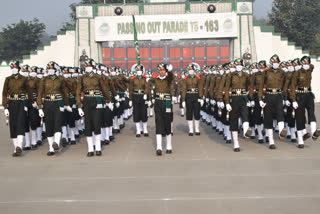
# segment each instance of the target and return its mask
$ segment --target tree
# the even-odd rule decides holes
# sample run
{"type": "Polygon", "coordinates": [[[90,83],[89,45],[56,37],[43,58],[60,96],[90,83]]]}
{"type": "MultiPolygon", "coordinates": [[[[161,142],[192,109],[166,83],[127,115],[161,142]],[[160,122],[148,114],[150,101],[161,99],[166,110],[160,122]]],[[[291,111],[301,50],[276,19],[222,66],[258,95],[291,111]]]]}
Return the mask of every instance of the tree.
{"type": "Polygon", "coordinates": [[[274,0],[271,12],[269,14],[270,24],[272,24],[277,32],[281,32],[283,36],[288,37],[289,41],[294,41],[298,45],[305,49],[311,50],[312,55],[317,51],[313,46],[318,42],[313,40],[320,38],[316,34],[320,33],[320,1],[316,0],[274,0]]]}
{"type": "Polygon", "coordinates": [[[31,21],[26,21],[20,20],[20,22],[16,24],[7,25],[7,27],[3,28],[0,34],[0,61],[9,61],[22,58],[22,56],[30,53],[30,51],[35,50],[41,43],[40,39],[42,36],[46,27],[45,28],[45,24],[39,22],[39,21],[36,17],[31,21]]]}

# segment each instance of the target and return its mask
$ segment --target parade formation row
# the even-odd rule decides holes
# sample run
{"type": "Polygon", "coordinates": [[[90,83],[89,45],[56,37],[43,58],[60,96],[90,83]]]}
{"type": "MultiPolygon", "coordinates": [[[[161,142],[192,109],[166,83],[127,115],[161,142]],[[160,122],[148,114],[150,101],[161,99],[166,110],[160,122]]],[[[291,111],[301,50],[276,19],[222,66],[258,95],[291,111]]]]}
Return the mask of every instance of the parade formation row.
{"type": "Polygon", "coordinates": [[[107,145],[125,125],[124,121],[129,119],[133,114],[133,121],[136,126],[136,137],[149,136],[147,120],[155,113],[156,135],[156,155],[162,155],[163,147],[162,138],[166,137],[166,154],[172,154],[173,104],[178,103],[181,110],[181,116],[186,116],[189,129],[188,136],[200,135],[199,123],[201,118],[224,138],[228,144],[233,143],[234,152],[240,152],[239,137],[240,129],[244,138],[255,139],[256,135],[259,143],[268,142],[270,149],[276,149],[273,133],[277,132],[281,140],[288,138],[294,143],[298,142],[297,148],[304,148],[304,141],[311,137],[314,141],[320,136],[320,130],[316,125],[314,98],[311,87],[312,73],[314,69],[310,57],[306,56],[285,62],[280,60],[276,54],[270,60],[270,65],[263,61],[249,65],[245,65],[242,59],[220,65],[206,66],[201,67],[196,63],[192,63],[187,66],[186,71],[179,74],[174,72],[170,64],[162,63],[158,64],[158,75],[153,75],[145,71],[144,65],[137,63],[130,72],[123,72],[121,68],[117,66],[109,68],[102,64],[98,64],[92,59],[87,60],[83,69],[59,66],[56,62],[49,62],[46,69],[25,65],[21,67],[18,61],[11,64],[12,75],[6,78],[3,89],[3,101],[4,111],[10,130],[10,134],[14,147],[13,157],[21,156],[23,150],[37,149],[42,143],[44,139],[48,139],[49,149],[48,156],[52,156],[60,150],[60,141],[63,148],[69,144],[76,144],[77,139],[84,133],[88,146],[87,157],[102,156],[101,145],[107,145]],[[306,123],[310,124],[311,133],[306,132],[306,123]],[[308,121],[304,114],[307,109],[308,121]]]}

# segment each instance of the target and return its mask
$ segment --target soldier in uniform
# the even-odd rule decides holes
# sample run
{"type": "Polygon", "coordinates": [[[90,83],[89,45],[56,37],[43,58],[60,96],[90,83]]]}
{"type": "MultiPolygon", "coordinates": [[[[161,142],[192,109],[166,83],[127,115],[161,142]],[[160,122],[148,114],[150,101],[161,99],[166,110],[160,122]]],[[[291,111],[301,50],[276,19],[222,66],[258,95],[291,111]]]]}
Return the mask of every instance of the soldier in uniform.
{"type": "Polygon", "coordinates": [[[186,76],[182,86],[182,94],[181,98],[183,103],[182,104],[183,107],[186,107],[186,118],[188,122],[189,132],[189,136],[193,136],[194,132],[194,130],[196,135],[200,135],[199,123],[200,121],[200,107],[202,107],[204,103],[204,100],[202,99],[203,95],[203,84],[200,80],[200,77],[196,75],[196,66],[192,63],[187,66],[188,75],[186,76]]]}
{"type": "Polygon", "coordinates": [[[85,117],[85,133],[87,140],[88,148],[88,152],[87,156],[91,158],[94,154],[93,136],[95,139],[95,148],[97,156],[101,156],[101,111],[100,111],[103,107],[104,101],[110,110],[113,110],[113,105],[110,101],[109,89],[104,83],[101,77],[93,72],[93,69],[97,66],[93,59],[89,59],[86,63],[85,73],[78,81],[76,95],[76,100],[79,113],[80,117],[85,117]]]}
{"type": "Polygon", "coordinates": [[[280,139],[283,140],[286,136],[286,130],[284,126],[283,100],[283,91],[288,90],[284,88],[284,71],[280,67],[280,61],[279,56],[275,55],[271,57],[270,62],[272,68],[265,70],[263,74],[264,75],[262,83],[260,86],[258,94],[259,98],[259,103],[264,113],[264,126],[267,131],[269,142],[269,149],[277,149],[274,143],[273,134],[273,118],[275,117],[278,122],[279,134],[280,139]],[[264,87],[265,89],[265,102],[263,101],[263,97],[264,87]]]}
{"type": "MultiPolygon", "coordinates": [[[[41,136],[41,130],[40,124],[41,120],[39,116],[38,107],[34,108],[33,106],[30,106],[28,110],[29,117],[31,130],[31,145],[32,149],[36,149],[38,145],[42,145],[41,136]],[[38,132],[39,127],[40,129],[38,132]]],[[[35,100],[37,99],[37,93],[39,85],[39,80],[37,77],[37,73],[38,67],[34,66],[33,66],[29,75],[28,83],[31,91],[35,100]]]]}
{"type": "Polygon", "coordinates": [[[238,59],[234,62],[237,71],[232,73],[227,76],[225,87],[225,92],[230,92],[225,97],[226,109],[230,114],[230,130],[232,134],[234,145],[234,151],[239,153],[240,149],[238,138],[238,132],[239,124],[238,126],[239,117],[241,117],[243,124],[243,129],[244,137],[249,138],[251,135],[251,131],[253,131],[249,128],[248,115],[248,106],[249,101],[247,95],[248,97],[249,76],[247,73],[243,72],[243,68],[244,64],[242,59],[238,59]]]}
{"type": "Polygon", "coordinates": [[[264,78],[263,73],[266,68],[266,61],[261,61],[258,63],[253,63],[251,66],[252,74],[250,80],[250,84],[249,97],[251,101],[251,106],[253,109],[252,118],[253,116],[253,122],[256,127],[258,135],[258,141],[261,145],[262,144],[264,143],[263,134],[263,118],[261,112],[261,106],[259,105],[259,101],[258,94],[260,86],[262,83],[264,78]]]}
{"type": "Polygon", "coordinates": [[[184,72],[181,72],[181,75],[179,80],[178,81],[178,89],[177,87],[178,95],[178,100],[180,112],[181,117],[184,117],[185,113],[184,111],[184,107],[182,106],[182,102],[183,103],[181,99],[182,91],[182,87],[185,76],[184,72]]]}
{"type": "Polygon", "coordinates": [[[159,75],[156,75],[150,80],[155,87],[155,92],[154,90],[155,95],[154,106],[155,113],[156,133],[157,146],[156,151],[157,155],[160,156],[162,155],[162,136],[166,136],[167,141],[166,148],[166,153],[171,155],[172,151],[172,137],[171,124],[173,121],[172,103],[177,99],[174,96],[174,88],[173,81],[172,66],[164,63],[161,63],[158,65],[159,75]]]}
{"type": "Polygon", "coordinates": [[[68,90],[64,81],[61,77],[57,76],[57,72],[61,69],[55,62],[49,62],[47,66],[47,71],[48,75],[40,81],[37,99],[39,110],[39,116],[44,117],[44,121],[46,126],[46,134],[48,139],[49,147],[49,152],[46,154],[49,156],[55,155],[55,151],[59,151],[59,148],[61,136],[62,113],[65,108],[69,111],[73,111],[69,105],[68,90]]]}
{"type": "Polygon", "coordinates": [[[12,139],[14,146],[14,150],[13,157],[21,156],[22,152],[22,148],[23,140],[25,134],[27,114],[27,101],[28,97],[34,108],[36,105],[30,89],[27,78],[23,76],[19,73],[20,68],[19,61],[17,61],[10,64],[12,75],[6,78],[3,88],[2,97],[2,104],[5,109],[4,113],[7,118],[9,122],[10,134],[10,138],[12,139]]]}
{"type": "Polygon", "coordinates": [[[129,106],[133,106],[133,120],[136,125],[136,137],[140,137],[141,133],[143,131],[145,137],[149,136],[147,128],[147,122],[148,118],[147,113],[147,107],[151,105],[151,100],[150,102],[151,95],[149,87],[149,85],[146,80],[146,77],[143,76],[144,72],[145,69],[144,69],[143,65],[136,65],[135,68],[136,72],[136,76],[131,77],[129,84],[129,106]],[[143,123],[143,129],[142,131],[141,129],[141,124],[139,123],[143,123]]]}
{"type": "Polygon", "coordinates": [[[317,129],[316,123],[316,119],[314,111],[314,95],[312,92],[311,85],[312,73],[315,65],[311,64],[311,60],[309,56],[305,56],[301,58],[302,68],[296,70],[293,75],[290,88],[291,88],[290,92],[290,96],[293,102],[292,104],[295,111],[297,129],[298,141],[298,148],[304,148],[303,131],[305,128],[305,109],[307,109],[308,119],[309,124],[310,124],[312,139],[315,140],[319,137],[320,133],[320,129],[317,129]]]}

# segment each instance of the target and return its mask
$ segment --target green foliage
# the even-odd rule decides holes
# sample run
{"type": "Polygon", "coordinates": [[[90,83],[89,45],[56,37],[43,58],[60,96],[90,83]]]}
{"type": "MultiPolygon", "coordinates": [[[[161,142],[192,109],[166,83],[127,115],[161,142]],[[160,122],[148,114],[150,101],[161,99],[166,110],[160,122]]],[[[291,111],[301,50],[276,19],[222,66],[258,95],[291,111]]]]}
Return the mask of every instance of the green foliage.
{"type": "Polygon", "coordinates": [[[44,32],[45,28],[45,24],[39,22],[39,21],[36,17],[31,21],[25,21],[21,20],[15,24],[8,25],[1,30],[0,35],[0,61],[10,61],[16,59],[21,59],[23,55],[29,54],[30,51],[34,50],[41,44],[40,40],[44,32]]]}
{"type": "Polygon", "coordinates": [[[271,12],[269,14],[269,21],[275,28],[275,32],[281,32],[283,36],[288,37],[289,41],[293,41],[296,42],[296,45],[301,46],[305,49],[310,50],[312,55],[318,52],[319,55],[319,50],[315,50],[315,46],[320,43],[319,36],[315,36],[320,33],[320,0],[274,0],[271,12]]]}

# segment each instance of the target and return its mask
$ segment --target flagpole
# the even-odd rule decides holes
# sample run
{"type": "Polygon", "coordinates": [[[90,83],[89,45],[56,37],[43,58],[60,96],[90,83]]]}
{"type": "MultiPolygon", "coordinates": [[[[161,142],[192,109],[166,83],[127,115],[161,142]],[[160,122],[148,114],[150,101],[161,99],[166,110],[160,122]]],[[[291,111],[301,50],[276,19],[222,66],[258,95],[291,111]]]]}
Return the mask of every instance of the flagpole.
{"type": "Polygon", "coordinates": [[[134,36],[134,43],[136,55],[137,65],[140,65],[140,57],[139,48],[137,34],[136,27],[135,18],[133,14],[132,16],[133,20],[134,36]]]}

